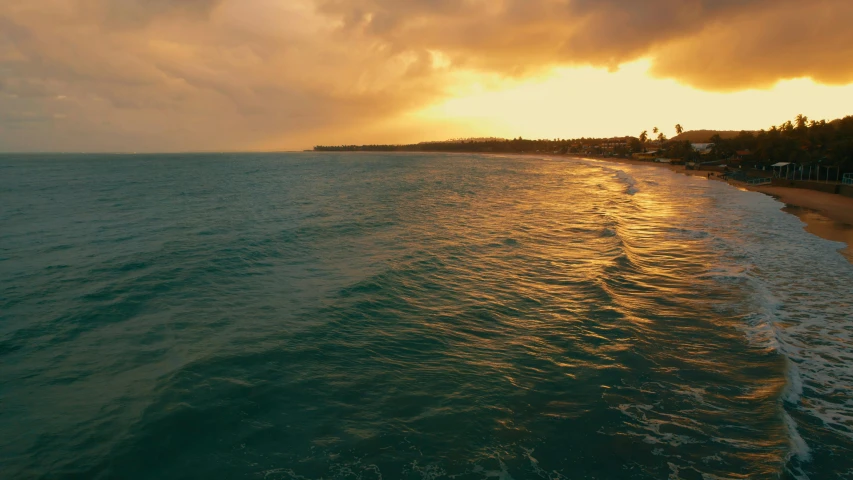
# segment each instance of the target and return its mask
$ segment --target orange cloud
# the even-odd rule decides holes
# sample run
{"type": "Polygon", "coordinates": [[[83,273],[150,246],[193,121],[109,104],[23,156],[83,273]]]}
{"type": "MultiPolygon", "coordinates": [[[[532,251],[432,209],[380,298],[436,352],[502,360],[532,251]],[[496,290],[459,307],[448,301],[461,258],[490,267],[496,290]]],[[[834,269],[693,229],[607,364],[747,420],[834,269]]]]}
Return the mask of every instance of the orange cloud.
{"type": "MultiPolygon", "coordinates": [[[[450,88],[473,74],[526,78],[557,66],[588,65],[612,68],[641,57],[651,59],[653,74],[709,90],[737,90],[771,85],[782,78],[811,77],[821,82],[846,83],[853,81],[853,38],[848,26],[853,17],[853,4],[845,0],[818,0],[807,3],[790,0],[657,0],[646,2],[615,0],[3,0],[0,11],[0,149],[84,150],[89,149],[124,150],[246,149],[273,146],[307,146],[312,142],[358,137],[359,132],[378,132],[377,126],[448,97],[450,88]]],[[[398,126],[394,132],[412,132],[414,127],[398,126]]],[[[383,141],[399,140],[395,133],[383,141]]]]}
{"type": "Polygon", "coordinates": [[[740,89],[771,84],[781,79],[811,77],[821,82],[846,83],[853,81],[853,61],[850,52],[853,47],[853,3],[846,0],[820,0],[808,2],[789,0],[657,0],[641,2],[630,0],[410,0],[318,0],[320,10],[341,22],[342,31],[379,40],[388,44],[391,51],[414,48],[439,50],[450,56],[456,65],[472,66],[505,74],[515,74],[557,65],[588,65],[612,67],[643,57],[654,58],[654,72],[706,89],[740,89]]]}
{"type": "Polygon", "coordinates": [[[829,84],[847,84],[853,81],[853,30],[849,26],[853,20],[853,3],[845,1],[817,0],[815,1],[790,3],[756,12],[747,12],[710,24],[695,34],[674,41],[655,52],[654,73],[661,76],[675,78],[685,83],[709,90],[738,90],[747,87],[769,87],[781,79],[809,77],[819,82],[829,84]]]}
{"type": "Polygon", "coordinates": [[[169,2],[114,2],[65,0],[11,0],[0,7],[0,59],[4,73],[0,101],[0,139],[5,147],[57,149],[174,149],[245,149],[283,137],[297,138],[307,132],[342,129],[379,120],[430,101],[441,93],[441,82],[432,77],[426,52],[379,53],[383,47],[372,40],[342,41],[329,20],[315,14],[309,2],[196,2],[172,9],[169,2]],[[26,129],[18,128],[23,112],[37,112],[37,118],[52,119],[38,124],[30,121],[26,129]],[[66,122],[54,122],[54,114],[62,115],[66,122]],[[103,25],[104,20],[121,20],[103,25]]]}
{"type": "Polygon", "coordinates": [[[204,19],[208,17],[215,7],[220,4],[222,0],[78,0],[76,7],[82,13],[92,16],[117,27],[136,27],[145,25],[159,17],[170,16],[182,17],[186,19],[204,19]]]}

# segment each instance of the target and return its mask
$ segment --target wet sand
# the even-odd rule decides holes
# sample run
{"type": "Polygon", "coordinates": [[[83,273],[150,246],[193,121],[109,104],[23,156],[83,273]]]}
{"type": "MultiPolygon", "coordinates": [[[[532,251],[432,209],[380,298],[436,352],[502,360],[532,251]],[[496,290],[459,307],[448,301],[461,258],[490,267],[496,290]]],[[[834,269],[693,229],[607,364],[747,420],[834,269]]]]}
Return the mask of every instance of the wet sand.
{"type": "Polygon", "coordinates": [[[788,205],[782,210],[797,216],[806,224],[805,230],[822,238],[834,241],[846,243],[847,247],[840,250],[840,253],[853,264],[853,225],[833,220],[829,218],[817,211],[807,208],[792,205],[788,205]]]}
{"type": "Polygon", "coordinates": [[[805,230],[824,239],[846,243],[847,247],[839,251],[853,264],[853,198],[840,195],[809,190],[784,187],[763,186],[761,187],[751,187],[747,189],[770,195],[787,205],[783,210],[800,218],[806,225],[805,230]]]}
{"type": "Polygon", "coordinates": [[[768,186],[747,187],[747,189],[770,195],[789,205],[806,208],[815,211],[832,220],[853,226],[853,198],[811,190],[784,187],[768,186]]]}

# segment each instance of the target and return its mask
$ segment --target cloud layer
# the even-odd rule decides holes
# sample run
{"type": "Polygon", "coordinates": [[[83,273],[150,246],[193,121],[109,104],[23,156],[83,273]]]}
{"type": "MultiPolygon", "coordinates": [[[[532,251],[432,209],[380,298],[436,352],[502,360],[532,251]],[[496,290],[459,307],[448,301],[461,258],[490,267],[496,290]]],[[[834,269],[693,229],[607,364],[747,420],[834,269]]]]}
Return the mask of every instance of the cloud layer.
{"type": "Polygon", "coordinates": [[[629,0],[420,0],[402,2],[395,0],[318,0],[320,10],[342,22],[343,28],[388,43],[393,51],[419,48],[443,51],[458,65],[470,65],[507,74],[519,73],[556,64],[587,64],[614,68],[622,63],[646,56],[653,58],[656,73],[706,89],[738,89],[769,86],[781,79],[809,76],[820,82],[849,83],[853,78],[853,29],[848,27],[853,19],[853,3],[845,0],[655,0],[640,2],[629,0]]]}
{"type": "Polygon", "coordinates": [[[853,4],[847,0],[685,0],[628,1],[624,0],[5,0],[0,6],[0,150],[133,150],[240,149],[306,146],[316,140],[360,134],[381,123],[446,97],[448,88],[473,72],[523,79],[561,65],[591,65],[612,68],[641,57],[652,59],[652,73],[707,90],[735,90],[771,86],[780,79],[810,77],[822,83],[853,83],[853,4]]]}

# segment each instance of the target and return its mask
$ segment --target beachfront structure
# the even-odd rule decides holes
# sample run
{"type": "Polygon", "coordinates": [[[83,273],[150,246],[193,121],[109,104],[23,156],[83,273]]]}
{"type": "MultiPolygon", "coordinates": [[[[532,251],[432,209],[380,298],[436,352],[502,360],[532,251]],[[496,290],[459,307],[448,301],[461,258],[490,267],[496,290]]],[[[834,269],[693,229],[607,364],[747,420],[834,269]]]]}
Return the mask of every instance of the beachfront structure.
{"type": "Polygon", "coordinates": [[[615,137],[606,140],[600,144],[600,148],[605,151],[612,151],[618,148],[628,148],[629,146],[628,139],[624,137],[615,137]]]}
{"type": "Polygon", "coordinates": [[[788,178],[788,175],[793,164],[789,162],[779,162],[771,166],[773,170],[773,174],[774,178],[788,178]]]}
{"type": "Polygon", "coordinates": [[[691,146],[693,150],[701,155],[706,155],[711,152],[715,145],[714,143],[692,143],[691,146]]]}
{"type": "Polygon", "coordinates": [[[842,183],[846,185],[853,185],[853,173],[845,173],[842,179],[842,183]]]}
{"type": "Polygon", "coordinates": [[[752,152],[748,149],[744,149],[746,150],[739,150],[735,152],[735,157],[731,160],[738,161],[742,161],[748,159],[752,156],[752,152]]]}
{"type": "Polygon", "coordinates": [[[632,155],[634,159],[643,160],[654,160],[657,158],[658,150],[653,150],[655,151],[651,151],[642,153],[635,153],[632,155]]]}
{"type": "Polygon", "coordinates": [[[772,179],[770,178],[752,178],[746,180],[746,183],[751,186],[757,186],[768,185],[772,184],[772,179]]]}

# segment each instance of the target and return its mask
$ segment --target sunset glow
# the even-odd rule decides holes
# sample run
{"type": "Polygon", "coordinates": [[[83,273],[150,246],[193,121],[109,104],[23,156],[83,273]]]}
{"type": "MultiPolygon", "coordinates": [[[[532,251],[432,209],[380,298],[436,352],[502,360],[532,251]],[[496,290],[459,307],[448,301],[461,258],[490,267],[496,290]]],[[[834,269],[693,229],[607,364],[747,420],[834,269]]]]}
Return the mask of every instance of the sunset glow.
{"type": "Polygon", "coordinates": [[[318,143],[398,143],[475,136],[540,138],[633,135],[657,125],[670,137],[677,122],[690,129],[762,129],[802,112],[815,120],[846,115],[844,98],[853,98],[853,38],[847,25],[853,14],[850,2],[823,0],[806,5],[796,2],[654,2],[650,3],[561,1],[444,2],[373,0],[295,0],[156,2],[93,0],[7,0],[0,8],[0,149],[8,151],[69,150],[96,151],[247,150],[304,149],[318,143]]]}
{"type": "Polygon", "coordinates": [[[853,447],[853,0],[0,0],[0,433],[0,479],[511,480],[546,479],[851,479],[853,447]]]}
{"type": "Polygon", "coordinates": [[[421,110],[414,116],[435,121],[452,120],[464,124],[465,136],[490,135],[531,138],[604,137],[618,135],[634,135],[658,125],[667,136],[675,136],[674,125],[681,124],[691,129],[756,130],[776,124],[778,120],[793,117],[792,112],[809,112],[812,118],[834,119],[849,114],[849,107],[838,98],[853,98],[853,85],[831,86],[818,84],[809,79],[781,81],[772,88],[760,90],[752,89],[736,92],[705,91],[684,85],[674,80],[657,79],[648,74],[649,61],[639,61],[624,65],[616,72],[592,68],[557,68],[544,77],[515,81],[497,82],[500,86],[490,87],[478,82],[461,86],[454,97],[421,110]]]}

